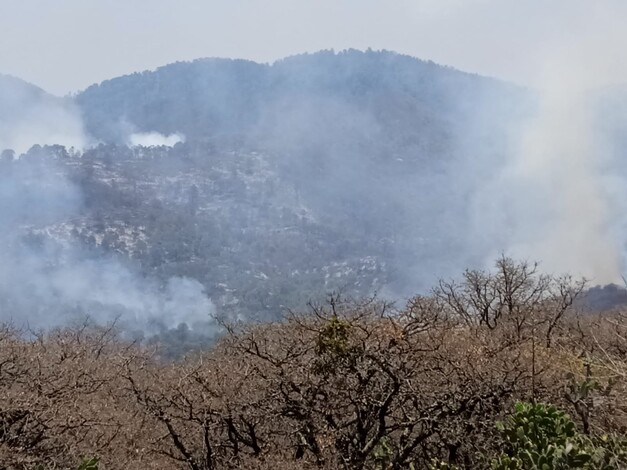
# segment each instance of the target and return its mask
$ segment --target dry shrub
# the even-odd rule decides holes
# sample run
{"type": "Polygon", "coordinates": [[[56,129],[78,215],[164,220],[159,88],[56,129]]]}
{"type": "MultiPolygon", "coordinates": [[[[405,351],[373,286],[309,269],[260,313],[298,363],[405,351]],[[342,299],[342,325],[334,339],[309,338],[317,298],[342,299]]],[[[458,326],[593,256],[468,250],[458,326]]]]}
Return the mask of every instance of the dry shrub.
{"type": "Polygon", "coordinates": [[[0,460],[5,468],[29,468],[38,463],[50,468],[73,468],[86,456],[100,456],[103,468],[188,468],[194,470],[233,468],[285,469],[330,468],[425,468],[435,459],[467,468],[480,468],[502,445],[494,426],[518,400],[552,402],[572,413],[584,433],[624,432],[627,423],[625,411],[626,317],[618,313],[590,316],[578,315],[572,303],[584,285],[566,278],[539,276],[533,266],[501,259],[495,273],[468,272],[462,284],[443,283],[429,296],[413,298],[402,310],[372,299],[360,302],[344,302],[333,296],[326,305],[312,305],[308,312],[288,315],[283,322],[253,325],[230,325],[227,336],[210,350],[175,363],[165,362],[139,347],[119,341],[111,329],[76,328],[29,338],[5,328],[0,335],[0,460]]]}

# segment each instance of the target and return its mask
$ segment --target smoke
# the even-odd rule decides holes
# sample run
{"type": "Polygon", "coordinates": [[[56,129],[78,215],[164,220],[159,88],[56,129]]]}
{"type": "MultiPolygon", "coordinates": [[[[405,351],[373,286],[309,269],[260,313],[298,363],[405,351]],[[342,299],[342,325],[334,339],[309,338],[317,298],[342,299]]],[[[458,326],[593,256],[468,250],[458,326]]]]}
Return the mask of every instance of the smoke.
{"type": "Polygon", "coordinates": [[[620,281],[621,255],[617,234],[614,230],[613,222],[619,215],[612,212],[612,195],[605,192],[603,161],[607,156],[607,146],[596,132],[592,117],[595,112],[582,92],[571,92],[565,88],[545,91],[542,96],[540,114],[529,126],[522,138],[520,155],[509,169],[505,178],[518,185],[517,190],[522,192],[518,202],[527,201],[527,207],[521,207],[525,211],[534,210],[530,217],[521,217],[520,221],[528,222],[529,231],[527,240],[513,239],[512,253],[516,256],[528,256],[532,253],[544,262],[547,269],[582,275],[603,283],[620,281]]]}
{"type": "Polygon", "coordinates": [[[78,149],[85,147],[86,140],[80,115],[74,104],[68,99],[57,98],[50,95],[38,88],[14,78],[0,75],[0,149],[12,149],[19,154],[25,152],[34,144],[57,144],[78,149]]]}
{"type": "Polygon", "coordinates": [[[3,320],[35,327],[48,327],[64,325],[87,317],[99,324],[115,321],[126,330],[138,330],[150,333],[158,332],[162,328],[171,329],[184,322],[191,327],[206,325],[215,311],[213,304],[206,296],[202,285],[193,279],[173,277],[162,286],[156,279],[144,278],[130,266],[112,256],[95,256],[76,247],[59,247],[52,241],[44,241],[41,247],[18,247],[8,260],[12,269],[1,269],[0,275],[4,300],[3,320]]]}
{"type": "MultiPolygon", "coordinates": [[[[0,239],[3,249],[0,253],[0,320],[12,322],[20,327],[45,328],[64,325],[87,317],[98,323],[115,322],[127,331],[157,332],[164,328],[173,328],[184,322],[191,327],[209,324],[215,308],[199,281],[175,276],[164,282],[158,279],[143,277],[133,263],[123,257],[84,245],[71,234],[72,222],[83,216],[83,196],[79,187],[67,178],[63,165],[54,162],[57,157],[41,147],[49,144],[82,150],[90,139],[85,135],[79,110],[70,99],[57,98],[32,85],[12,77],[0,76],[0,150],[11,149],[20,157],[16,162],[4,161],[0,170],[0,239]]],[[[133,134],[130,139],[133,144],[146,146],[173,145],[184,140],[184,136],[177,134],[166,136],[157,133],[133,134]]]]}
{"type": "Polygon", "coordinates": [[[162,146],[172,147],[178,143],[185,143],[185,136],[181,134],[177,133],[165,135],[155,132],[149,132],[147,133],[135,133],[129,136],[129,141],[131,146],[141,146],[145,147],[162,146]]]}
{"type": "Polygon", "coordinates": [[[45,328],[63,325],[88,317],[99,324],[115,321],[127,331],[157,332],[164,328],[173,328],[185,322],[191,327],[208,324],[215,309],[200,283],[192,279],[174,277],[163,283],[157,279],[143,277],[131,262],[115,255],[81,245],[71,232],[71,221],[81,215],[83,198],[80,189],[68,179],[52,157],[38,160],[26,155],[14,162],[4,162],[0,177],[0,239],[3,249],[0,259],[0,319],[22,326],[45,328]]]}
{"type": "Polygon", "coordinates": [[[570,25],[573,30],[563,31],[536,51],[536,111],[530,118],[510,127],[510,152],[504,164],[496,167],[491,182],[478,190],[474,208],[474,234],[482,233],[484,245],[491,243],[491,260],[501,250],[514,257],[539,260],[545,270],[583,276],[599,283],[620,282],[624,258],[624,205],[627,180],[618,173],[620,166],[611,151],[612,144],[606,131],[608,115],[599,113],[599,90],[614,81],[617,74],[616,65],[624,34],[614,18],[620,17],[618,10],[608,5],[591,7],[586,22],[570,25]]]}
{"type": "MultiPolygon", "coordinates": [[[[88,90],[79,100],[91,131],[104,141],[125,141],[135,147],[173,146],[182,141],[201,142],[219,135],[240,135],[260,146],[284,187],[296,186],[296,200],[320,227],[332,227],[312,253],[328,266],[324,245],[334,246],[333,259],[361,261],[374,254],[388,264],[380,279],[399,296],[429,287],[439,277],[452,275],[469,266],[491,262],[500,254],[540,261],[544,270],[585,276],[599,283],[619,281],[623,262],[627,179],[615,172],[620,168],[599,105],[599,88],[612,82],[621,26],[606,17],[622,15],[595,10],[588,25],[576,23],[568,33],[543,36],[543,48],[528,46],[529,54],[536,54],[535,91],[526,92],[505,83],[474,77],[395,55],[352,51],[296,57],[268,66],[235,62],[205,61],[168,67],[170,89],[159,90],[165,104],[153,107],[149,76],[133,76],[88,90]],[[156,132],[132,133],[139,128],[184,131],[166,136],[156,132]],[[178,81],[187,80],[196,73],[190,88],[181,88],[178,81]],[[608,40],[599,42],[600,33],[609,23],[608,40]],[[198,114],[189,103],[209,112],[198,114]],[[337,244],[338,232],[347,243],[337,244]],[[258,83],[251,92],[246,83],[258,83]]],[[[126,257],[84,247],[69,236],[55,236],[75,218],[83,218],[80,192],[53,166],[37,177],[7,177],[2,188],[2,216],[8,221],[0,232],[8,249],[0,273],[3,292],[3,315],[43,325],[64,321],[71,316],[88,313],[104,320],[121,315],[129,325],[172,327],[183,321],[193,324],[206,318],[213,306],[198,282],[180,277],[164,281],[143,277],[126,257]],[[15,186],[17,181],[31,181],[31,189],[15,186]]],[[[241,196],[254,177],[263,184],[263,176],[250,169],[228,172],[231,190],[241,196]]],[[[117,184],[116,177],[128,169],[113,152],[92,166],[93,172],[109,165],[122,171],[99,180],[102,185],[117,184]]],[[[33,125],[9,127],[3,142],[16,142],[38,127],[32,115],[33,125]]],[[[69,143],[82,125],[70,126],[71,118],[53,139],[69,143]]],[[[197,148],[194,159],[167,160],[172,168],[207,160],[197,148]]],[[[463,3],[452,0],[430,12],[439,18],[463,3]]],[[[224,217],[239,230],[251,221],[250,210],[243,218],[224,217]]],[[[290,209],[294,202],[277,203],[279,196],[260,202],[290,209]]],[[[231,141],[215,139],[218,152],[231,141]]],[[[279,256],[259,250],[265,257],[284,262],[279,256]]],[[[26,171],[31,163],[21,160],[16,168],[26,171]]],[[[173,150],[188,158],[186,145],[173,150]]],[[[27,135],[22,141],[32,143],[41,137],[27,135]]],[[[241,197],[232,212],[242,212],[241,197]]],[[[71,108],[61,107],[68,116],[75,116],[71,108]]],[[[284,223],[267,217],[263,223],[284,223]]]]}

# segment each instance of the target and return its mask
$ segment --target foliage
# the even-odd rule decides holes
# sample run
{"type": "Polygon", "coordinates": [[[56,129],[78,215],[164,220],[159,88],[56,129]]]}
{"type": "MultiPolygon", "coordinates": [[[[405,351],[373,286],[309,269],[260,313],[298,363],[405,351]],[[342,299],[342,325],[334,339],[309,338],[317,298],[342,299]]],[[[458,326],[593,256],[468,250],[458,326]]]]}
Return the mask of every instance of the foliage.
{"type": "Polygon", "coordinates": [[[334,356],[345,356],[349,351],[349,345],[350,323],[345,320],[340,320],[335,314],[329,321],[327,325],[323,327],[319,334],[316,349],[316,353],[320,355],[328,354],[334,356]]]}
{"type": "Polygon", "coordinates": [[[506,444],[505,454],[492,462],[493,470],[520,469],[554,470],[579,468],[586,469],[614,469],[627,464],[627,441],[623,439],[611,439],[606,436],[599,438],[591,438],[577,432],[575,424],[568,415],[560,411],[554,406],[541,404],[517,403],[514,415],[498,425],[506,444]]]}
{"type": "Polygon", "coordinates": [[[95,458],[90,458],[92,459],[87,459],[83,461],[77,470],[98,470],[99,466],[98,467],[99,459],[95,458]]]}

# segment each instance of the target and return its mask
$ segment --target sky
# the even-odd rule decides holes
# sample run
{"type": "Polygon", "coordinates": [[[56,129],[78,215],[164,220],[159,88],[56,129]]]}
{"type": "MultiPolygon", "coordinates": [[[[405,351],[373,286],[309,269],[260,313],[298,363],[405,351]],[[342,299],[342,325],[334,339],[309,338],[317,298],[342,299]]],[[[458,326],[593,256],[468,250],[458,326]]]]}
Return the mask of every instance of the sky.
{"type": "Polygon", "coordinates": [[[582,74],[589,74],[591,68],[604,68],[600,75],[614,82],[627,82],[627,57],[617,45],[625,35],[623,26],[627,20],[627,1],[622,0],[51,0],[0,0],[0,72],[20,77],[58,95],[79,91],[93,83],[137,71],[149,70],[168,63],[205,57],[226,57],[268,62],[290,55],[324,49],[387,49],[473,72],[532,86],[539,82],[556,58],[579,59],[582,74]]]}

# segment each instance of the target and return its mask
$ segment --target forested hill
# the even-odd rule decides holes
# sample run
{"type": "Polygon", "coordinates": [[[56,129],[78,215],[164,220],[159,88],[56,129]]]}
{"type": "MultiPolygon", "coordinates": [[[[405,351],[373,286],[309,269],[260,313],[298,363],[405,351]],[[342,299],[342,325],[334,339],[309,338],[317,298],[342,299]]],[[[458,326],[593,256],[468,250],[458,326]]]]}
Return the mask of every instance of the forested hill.
{"type": "MultiPolygon", "coordinates": [[[[325,115],[337,118],[328,125],[346,125],[337,121],[339,111],[360,115],[366,113],[385,131],[407,138],[436,128],[425,128],[425,123],[458,118],[460,112],[501,95],[511,100],[514,88],[501,82],[465,73],[429,62],[389,52],[363,52],[351,50],[339,53],[327,51],[290,57],[270,65],[241,60],[205,59],[168,65],[151,72],[136,73],[92,86],[77,96],[89,132],[99,140],[123,142],[129,131],[155,131],[166,134],[180,132],[190,139],[200,139],[223,134],[240,134],[264,130],[270,125],[286,126],[297,115],[302,120],[305,115],[319,114],[318,125],[325,115]]],[[[325,135],[315,135],[324,141],[325,135]]]]}
{"type": "MultiPolygon", "coordinates": [[[[25,319],[36,326],[63,323],[64,315],[88,313],[106,319],[121,317],[134,325],[173,328],[205,321],[209,313],[238,318],[275,318],[287,309],[337,290],[361,297],[375,293],[396,298],[427,291],[438,278],[456,275],[466,267],[481,266],[504,246],[505,233],[478,224],[478,192],[505,163],[508,150],[507,127],[528,113],[532,103],[526,91],[501,82],[389,52],[351,51],[296,56],[268,65],[238,60],[208,59],[175,64],[94,85],[72,99],[59,100],[64,119],[47,117],[45,122],[67,128],[35,142],[66,144],[18,150],[19,159],[5,158],[0,176],[4,206],[0,207],[1,236],[10,248],[8,268],[0,268],[1,316],[25,319]],[[138,145],[134,137],[149,133],[163,143],[166,135],[178,134],[167,146],[138,145]],[[88,143],[83,153],[69,148],[68,134],[88,143]]],[[[29,100],[24,106],[42,110],[37,101],[29,100]]]]}
{"type": "MultiPolygon", "coordinates": [[[[207,59],[169,65],[153,71],[117,78],[89,88],[76,97],[88,132],[99,141],[127,144],[131,134],[145,132],[184,135],[188,143],[227,142],[233,151],[253,148],[276,169],[280,186],[297,188],[298,200],[328,227],[339,228],[345,242],[359,236],[363,246],[385,247],[395,292],[410,293],[427,286],[438,276],[456,272],[462,267],[485,259],[485,250],[468,237],[468,223],[476,181],[485,181],[504,160],[506,151],[504,122],[508,124],[527,111],[527,92],[511,85],[394,53],[352,50],[338,53],[328,51],[291,57],[269,65],[240,60],[207,59]]],[[[343,254],[338,248],[337,259],[341,263],[343,254]]]]}

